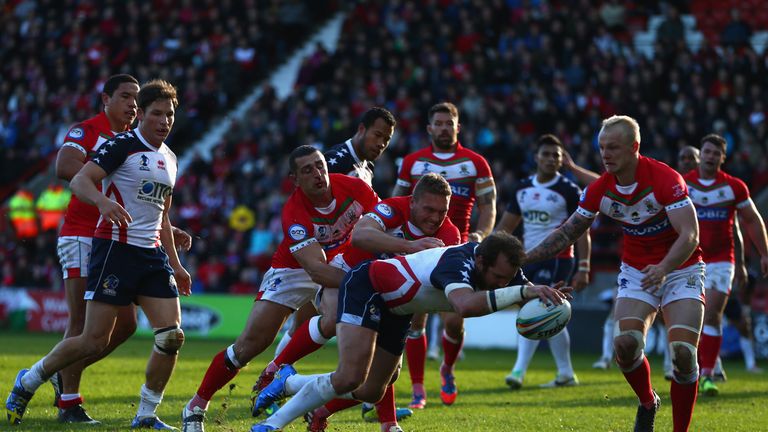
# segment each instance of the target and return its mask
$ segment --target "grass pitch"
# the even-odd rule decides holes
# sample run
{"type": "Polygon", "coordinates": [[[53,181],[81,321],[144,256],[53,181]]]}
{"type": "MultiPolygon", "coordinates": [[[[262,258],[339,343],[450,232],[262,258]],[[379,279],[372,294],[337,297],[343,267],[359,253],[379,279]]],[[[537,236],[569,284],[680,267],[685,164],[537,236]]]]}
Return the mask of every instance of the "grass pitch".
{"type": "MultiPolygon", "coordinates": [[[[428,407],[400,424],[407,431],[627,431],[632,429],[637,400],[617,369],[598,371],[590,368],[594,355],[574,354],[574,364],[582,386],[557,389],[539,389],[537,385],[553,379],[555,370],[551,356],[546,349],[537,353],[522,389],[514,392],[505,387],[504,378],[516,357],[514,352],[494,350],[487,351],[467,350],[466,358],[457,365],[458,400],[454,406],[445,407],[440,404],[438,364],[428,360],[426,375],[428,407]]],[[[52,388],[47,384],[40,388],[31,402],[23,423],[19,427],[0,422],[0,431],[126,431],[136,411],[139,389],[144,379],[144,367],[152,345],[151,339],[133,338],[108,357],[85,371],[81,388],[89,413],[103,424],[97,427],[62,425],[56,421],[56,412],[52,405],[52,388]]],[[[715,398],[699,397],[691,431],[768,431],[768,376],[746,374],[741,361],[725,362],[729,382],[720,385],[721,395],[715,398]]],[[[161,419],[180,428],[180,410],[195,391],[213,355],[232,341],[189,340],[181,352],[179,362],[158,412],[161,419]]],[[[254,420],[250,415],[249,398],[250,388],[271,354],[272,350],[256,359],[213,399],[205,426],[208,431],[248,431],[254,420]]],[[[29,366],[52,348],[59,338],[51,335],[0,333],[0,391],[5,398],[18,370],[29,366]]],[[[653,382],[663,401],[656,423],[659,431],[671,430],[671,404],[669,400],[669,384],[662,379],[660,358],[652,358],[653,382]]],[[[334,346],[325,348],[295,365],[302,374],[328,372],[335,368],[336,352],[334,346]]],[[[377,431],[379,426],[360,422],[360,409],[354,408],[331,418],[330,431],[377,431]]],[[[409,382],[405,368],[396,388],[399,406],[403,406],[409,401],[409,382]]],[[[304,423],[297,421],[287,427],[287,431],[305,431],[304,423]]]]}

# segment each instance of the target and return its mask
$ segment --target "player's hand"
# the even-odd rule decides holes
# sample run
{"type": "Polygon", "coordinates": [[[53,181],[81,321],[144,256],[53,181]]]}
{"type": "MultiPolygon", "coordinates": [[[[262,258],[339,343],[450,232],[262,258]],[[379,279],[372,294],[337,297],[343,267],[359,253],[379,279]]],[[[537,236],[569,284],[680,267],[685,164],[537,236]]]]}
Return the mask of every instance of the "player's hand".
{"type": "Polygon", "coordinates": [[[571,292],[573,291],[573,287],[567,286],[561,281],[551,287],[546,285],[530,285],[525,287],[524,294],[524,298],[529,298],[538,297],[542,302],[549,303],[562,304],[564,300],[572,299],[571,292]]]}
{"type": "Polygon", "coordinates": [[[426,237],[416,240],[410,241],[408,253],[413,253],[433,248],[441,247],[446,246],[442,240],[432,237],[426,237]]]}
{"type": "Polygon", "coordinates": [[[563,151],[562,154],[562,166],[567,169],[569,170],[573,168],[574,164],[573,160],[571,156],[568,151],[563,151]]]}
{"type": "Polygon", "coordinates": [[[587,271],[577,271],[574,275],[571,281],[571,284],[575,291],[576,292],[580,292],[587,287],[590,281],[589,272],[587,271]]]}
{"type": "Polygon", "coordinates": [[[748,280],[748,273],[746,267],[743,265],[736,265],[735,268],[734,279],[733,286],[741,288],[745,286],[748,280]]]}
{"type": "Polygon", "coordinates": [[[176,227],[172,227],[172,231],[174,242],[176,247],[186,252],[190,250],[192,243],[192,238],[190,234],[176,227]]]}
{"type": "Polygon", "coordinates": [[[645,275],[641,281],[641,288],[652,293],[656,293],[664,283],[666,279],[667,271],[660,265],[647,265],[642,271],[645,275]]]}
{"type": "Polygon", "coordinates": [[[468,242],[475,242],[480,243],[483,239],[483,237],[482,233],[476,231],[468,234],[468,242]]]}
{"type": "Polygon", "coordinates": [[[187,296],[191,295],[191,277],[184,267],[181,267],[174,269],[174,277],[176,281],[178,291],[180,295],[187,296]]]}
{"type": "Polygon", "coordinates": [[[119,227],[127,227],[132,221],[130,214],[118,203],[105,197],[105,198],[98,203],[98,209],[102,216],[106,221],[119,227]]]}

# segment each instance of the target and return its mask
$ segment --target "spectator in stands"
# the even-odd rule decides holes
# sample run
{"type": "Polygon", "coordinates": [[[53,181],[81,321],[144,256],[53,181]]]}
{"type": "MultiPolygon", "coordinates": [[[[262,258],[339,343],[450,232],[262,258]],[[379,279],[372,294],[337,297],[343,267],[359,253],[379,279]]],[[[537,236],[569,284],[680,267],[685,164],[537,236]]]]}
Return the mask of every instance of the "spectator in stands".
{"type": "Polygon", "coordinates": [[[685,42],[685,26],[677,8],[671,5],[667,5],[665,12],[665,18],[659,26],[656,33],[657,41],[662,47],[676,48],[677,47],[685,42]]]}
{"type": "Polygon", "coordinates": [[[730,13],[731,17],[731,21],[724,27],[720,37],[720,42],[725,46],[739,48],[746,46],[750,43],[750,39],[752,35],[752,30],[749,24],[742,19],[740,11],[738,8],[732,8],[730,13]]]}

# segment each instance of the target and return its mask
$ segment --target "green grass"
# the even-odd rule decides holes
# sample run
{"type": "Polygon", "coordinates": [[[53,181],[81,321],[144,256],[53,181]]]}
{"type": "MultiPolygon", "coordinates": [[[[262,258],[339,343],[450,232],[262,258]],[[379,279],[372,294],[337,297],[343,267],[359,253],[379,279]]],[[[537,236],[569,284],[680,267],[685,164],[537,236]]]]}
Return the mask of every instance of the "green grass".
{"type": "MultiPolygon", "coordinates": [[[[535,386],[554,378],[553,362],[547,350],[538,353],[526,378],[526,386],[518,392],[511,392],[503,382],[514,360],[515,352],[469,350],[457,368],[458,399],[454,406],[445,407],[440,404],[438,365],[430,360],[427,365],[428,408],[401,424],[408,431],[631,431],[637,401],[618,370],[598,371],[591,369],[592,355],[574,355],[574,363],[582,386],[562,389],[540,389],[535,386]]],[[[31,402],[23,424],[15,427],[0,422],[0,430],[37,431],[108,431],[127,430],[131,418],[135,415],[139,389],[143,382],[145,363],[151,347],[151,340],[134,338],[121,347],[108,358],[94,365],[85,372],[81,388],[90,414],[104,423],[101,427],[67,426],[56,423],[50,384],[42,387],[31,402]]],[[[747,431],[768,430],[768,377],[746,374],[740,361],[726,362],[729,381],[721,386],[721,395],[716,398],[701,397],[697,405],[691,431],[747,431]]],[[[212,356],[231,342],[190,340],[182,350],[179,362],[158,412],[161,419],[180,427],[180,409],[196,389],[212,356]]],[[[253,423],[249,409],[250,388],[269,356],[263,354],[232,381],[231,392],[226,387],[213,400],[206,425],[208,431],[247,431],[253,423]]],[[[0,392],[6,396],[18,369],[29,366],[47,352],[58,340],[56,336],[0,333],[0,392]]],[[[653,383],[662,398],[662,407],[657,418],[657,431],[671,430],[671,405],[669,399],[669,384],[662,379],[660,360],[653,357],[653,383]]],[[[299,371],[307,373],[328,372],[335,368],[335,347],[327,347],[296,365],[299,371]]],[[[352,409],[332,417],[330,431],[378,431],[378,426],[359,422],[360,409],[352,409]]],[[[397,397],[401,407],[409,401],[407,370],[397,386],[397,397]]],[[[287,427],[288,431],[304,431],[304,425],[298,421],[287,427]]]]}

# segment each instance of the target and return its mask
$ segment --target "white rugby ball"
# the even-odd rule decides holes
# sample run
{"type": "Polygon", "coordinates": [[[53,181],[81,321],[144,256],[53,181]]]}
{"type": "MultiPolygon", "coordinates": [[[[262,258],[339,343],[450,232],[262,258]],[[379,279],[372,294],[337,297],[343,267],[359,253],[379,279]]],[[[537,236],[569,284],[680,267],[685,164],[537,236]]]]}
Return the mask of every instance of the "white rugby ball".
{"type": "Polygon", "coordinates": [[[571,305],[566,299],[559,305],[552,303],[546,304],[537,298],[526,303],[519,311],[516,322],[516,326],[519,334],[529,339],[536,340],[547,339],[561,332],[567,325],[571,317],[571,305]]]}

